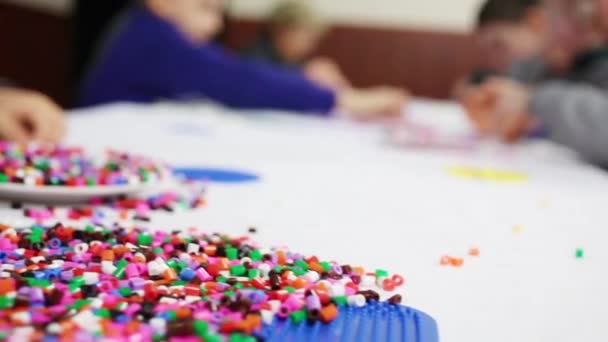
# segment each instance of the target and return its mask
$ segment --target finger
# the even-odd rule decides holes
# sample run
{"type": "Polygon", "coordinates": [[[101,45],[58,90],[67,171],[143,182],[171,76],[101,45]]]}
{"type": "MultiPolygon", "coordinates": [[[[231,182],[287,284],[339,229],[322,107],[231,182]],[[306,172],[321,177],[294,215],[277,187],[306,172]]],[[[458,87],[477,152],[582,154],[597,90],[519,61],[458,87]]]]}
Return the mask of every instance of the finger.
{"type": "Polygon", "coordinates": [[[26,143],[30,141],[31,137],[30,133],[24,125],[20,122],[18,118],[13,116],[13,117],[2,120],[2,129],[1,134],[3,139],[20,143],[26,143]]]}

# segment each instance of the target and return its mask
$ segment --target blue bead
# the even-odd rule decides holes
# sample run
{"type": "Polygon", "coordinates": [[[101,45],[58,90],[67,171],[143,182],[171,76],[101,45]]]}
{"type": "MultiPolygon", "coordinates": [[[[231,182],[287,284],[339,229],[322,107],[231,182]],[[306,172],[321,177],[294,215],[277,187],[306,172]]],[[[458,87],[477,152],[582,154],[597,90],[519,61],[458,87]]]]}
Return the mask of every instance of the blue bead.
{"type": "Polygon", "coordinates": [[[183,280],[189,281],[193,279],[196,275],[193,269],[185,268],[180,273],[180,278],[183,280]]]}

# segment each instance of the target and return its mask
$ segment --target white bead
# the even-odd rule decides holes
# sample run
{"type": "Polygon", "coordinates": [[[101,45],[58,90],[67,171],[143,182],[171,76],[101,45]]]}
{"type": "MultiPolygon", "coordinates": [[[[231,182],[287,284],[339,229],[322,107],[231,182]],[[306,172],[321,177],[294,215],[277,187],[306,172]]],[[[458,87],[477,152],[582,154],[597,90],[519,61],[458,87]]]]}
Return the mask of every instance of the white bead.
{"type": "Polygon", "coordinates": [[[24,324],[30,324],[31,322],[31,316],[29,312],[27,311],[20,311],[22,312],[17,312],[12,314],[11,316],[13,320],[21,322],[24,324]]]}
{"type": "Polygon", "coordinates": [[[250,263],[253,261],[248,257],[243,257],[240,262],[242,263],[240,264],[250,263]]]}
{"type": "Polygon", "coordinates": [[[97,309],[102,307],[103,305],[103,300],[99,298],[95,298],[91,300],[90,306],[93,308],[97,309]]]}
{"type": "Polygon", "coordinates": [[[158,334],[165,334],[166,330],[166,322],[163,318],[154,318],[150,319],[149,323],[153,330],[158,334]]]}
{"type": "Polygon", "coordinates": [[[345,295],[345,287],[341,284],[334,284],[330,286],[328,292],[329,296],[333,298],[337,297],[341,297],[345,295]]]}
{"type": "Polygon", "coordinates": [[[84,243],[80,243],[74,246],[74,252],[77,254],[83,254],[87,252],[89,248],[88,244],[84,243]]]}
{"type": "Polygon", "coordinates": [[[183,261],[187,262],[192,260],[192,258],[190,254],[186,253],[182,253],[179,255],[179,259],[182,261],[183,261]]]}
{"type": "Polygon", "coordinates": [[[311,282],[317,282],[320,278],[319,272],[313,271],[312,270],[305,273],[304,276],[306,278],[311,282]]]}
{"type": "Polygon", "coordinates": [[[99,274],[95,272],[84,272],[83,275],[84,280],[86,285],[93,285],[98,283],[99,281],[99,274]]]}
{"type": "Polygon", "coordinates": [[[385,277],[378,277],[375,282],[376,286],[380,288],[383,288],[383,283],[385,279],[388,279],[385,277]]]}
{"type": "Polygon", "coordinates": [[[190,243],[189,243],[187,247],[187,253],[199,253],[200,249],[200,246],[198,244],[190,243]]]}
{"type": "Polygon", "coordinates": [[[82,311],[77,314],[73,316],[71,320],[82,329],[92,333],[96,332],[100,329],[99,322],[99,318],[91,311],[82,311]]]}
{"type": "Polygon", "coordinates": [[[201,300],[201,297],[197,296],[186,296],[184,300],[185,300],[185,302],[189,304],[197,302],[201,300]]]}
{"type": "Polygon", "coordinates": [[[265,263],[263,263],[258,266],[258,269],[260,272],[261,277],[268,277],[268,275],[271,269],[271,266],[265,263]]]}
{"type": "Polygon", "coordinates": [[[160,303],[171,304],[177,303],[177,299],[169,297],[162,297],[159,301],[160,303]]]}
{"type": "Polygon", "coordinates": [[[157,276],[162,274],[162,268],[160,264],[157,264],[159,263],[155,261],[151,261],[147,263],[148,269],[148,274],[151,276],[157,276]]]}
{"type": "Polygon", "coordinates": [[[365,306],[366,302],[366,297],[360,294],[356,294],[358,295],[353,295],[348,297],[347,299],[347,303],[352,306],[358,307],[362,307],[365,306]]]}
{"type": "Polygon", "coordinates": [[[269,300],[268,303],[271,309],[269,310],[273,313],[279,312],[278,311],[282,304],[279,300],[269,300]]]}
{"type": "Polygon", "coordinates": [[[375,277],[367,275],[365,275],[361,277],[361,280],[360,285],[363,287],[369,287],[373,286],[375,281],[375,277]]]}
{"type": "Polygon", "coordinates": [[[111,261],[102,261],[102,272],[105,274],[109,275],[113,274],[116,269],[116,266],[113,265],[111,261]]]}
{"type": "Polygon", "coordinates": [[[273,323],[274,318],[274,314],[272,311],[266,310],[262,310],[260,311],[262,319],[262,320],[265,324],[270,325],[273,323]]]}
{"type": "Polygon", "coordinates": [[[37,257],[32,257],[30,260],[34,263],[36,264],[46,260],[46,258],[42,256],[35,256],[37,257]]]}
{"type": "Polygon", "coordinates": [[[61,326],[57,323],[50,323],[46,328],[47,333],[54,335],[57,335],[61,333],[62,331],[62,330],[61,326]]]}

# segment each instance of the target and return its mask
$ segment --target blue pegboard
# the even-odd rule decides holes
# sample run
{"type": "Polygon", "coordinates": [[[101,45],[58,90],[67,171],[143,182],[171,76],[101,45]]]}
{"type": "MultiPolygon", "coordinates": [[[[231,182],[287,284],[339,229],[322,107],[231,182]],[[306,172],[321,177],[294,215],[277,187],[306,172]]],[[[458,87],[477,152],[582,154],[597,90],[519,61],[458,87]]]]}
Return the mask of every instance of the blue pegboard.
{"type": "Polygon", "coordinates": [[[264,327],[261,335],[266,342],[388,342],[439,342],[437,326],[433,318],[422,312],[404,306],[373,302],[361,308],[347,307],[341,308],[339,317],[329,325],[318,322],[312,325],[305,322],[297,325],[288,320],[282,320],[276,319],[272,325],[264,327]]]}
{"type": "Polygon", "coordinates": [[[220,183],[246,183],[259,181],[260,177],[257,175],[246,171],[225,169],[207,168],[174,168],[173,170],[174,174],[185,178],[189,180],[199,180],[220,183]]]}

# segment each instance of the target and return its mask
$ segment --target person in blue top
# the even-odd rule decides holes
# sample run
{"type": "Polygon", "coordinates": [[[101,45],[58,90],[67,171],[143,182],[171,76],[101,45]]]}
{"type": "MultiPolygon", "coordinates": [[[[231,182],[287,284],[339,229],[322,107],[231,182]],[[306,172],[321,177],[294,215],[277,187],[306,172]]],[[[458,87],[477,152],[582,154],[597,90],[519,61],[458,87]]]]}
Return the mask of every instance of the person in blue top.
{"type": "Polygon", "coordinates": [[[88,106],[120,101],[126,101],[147,103],[159,100],[180,100],[196,98],[204,98],[236,109],[271,109],[304,112],[328,115],[335,111],[349,114],[358,119],[367,119],[399,113],[407,100],[406,91],[385,87],[362,90],[350,88],[338,91],[324,88],[308,80],[298,71],[242,60],[212,43],[211,39],[222,27],[222,0],[147,0],[134,7],[127,15],[100,56],[87,78],[82,89],[81,105],[88,106]]]}

